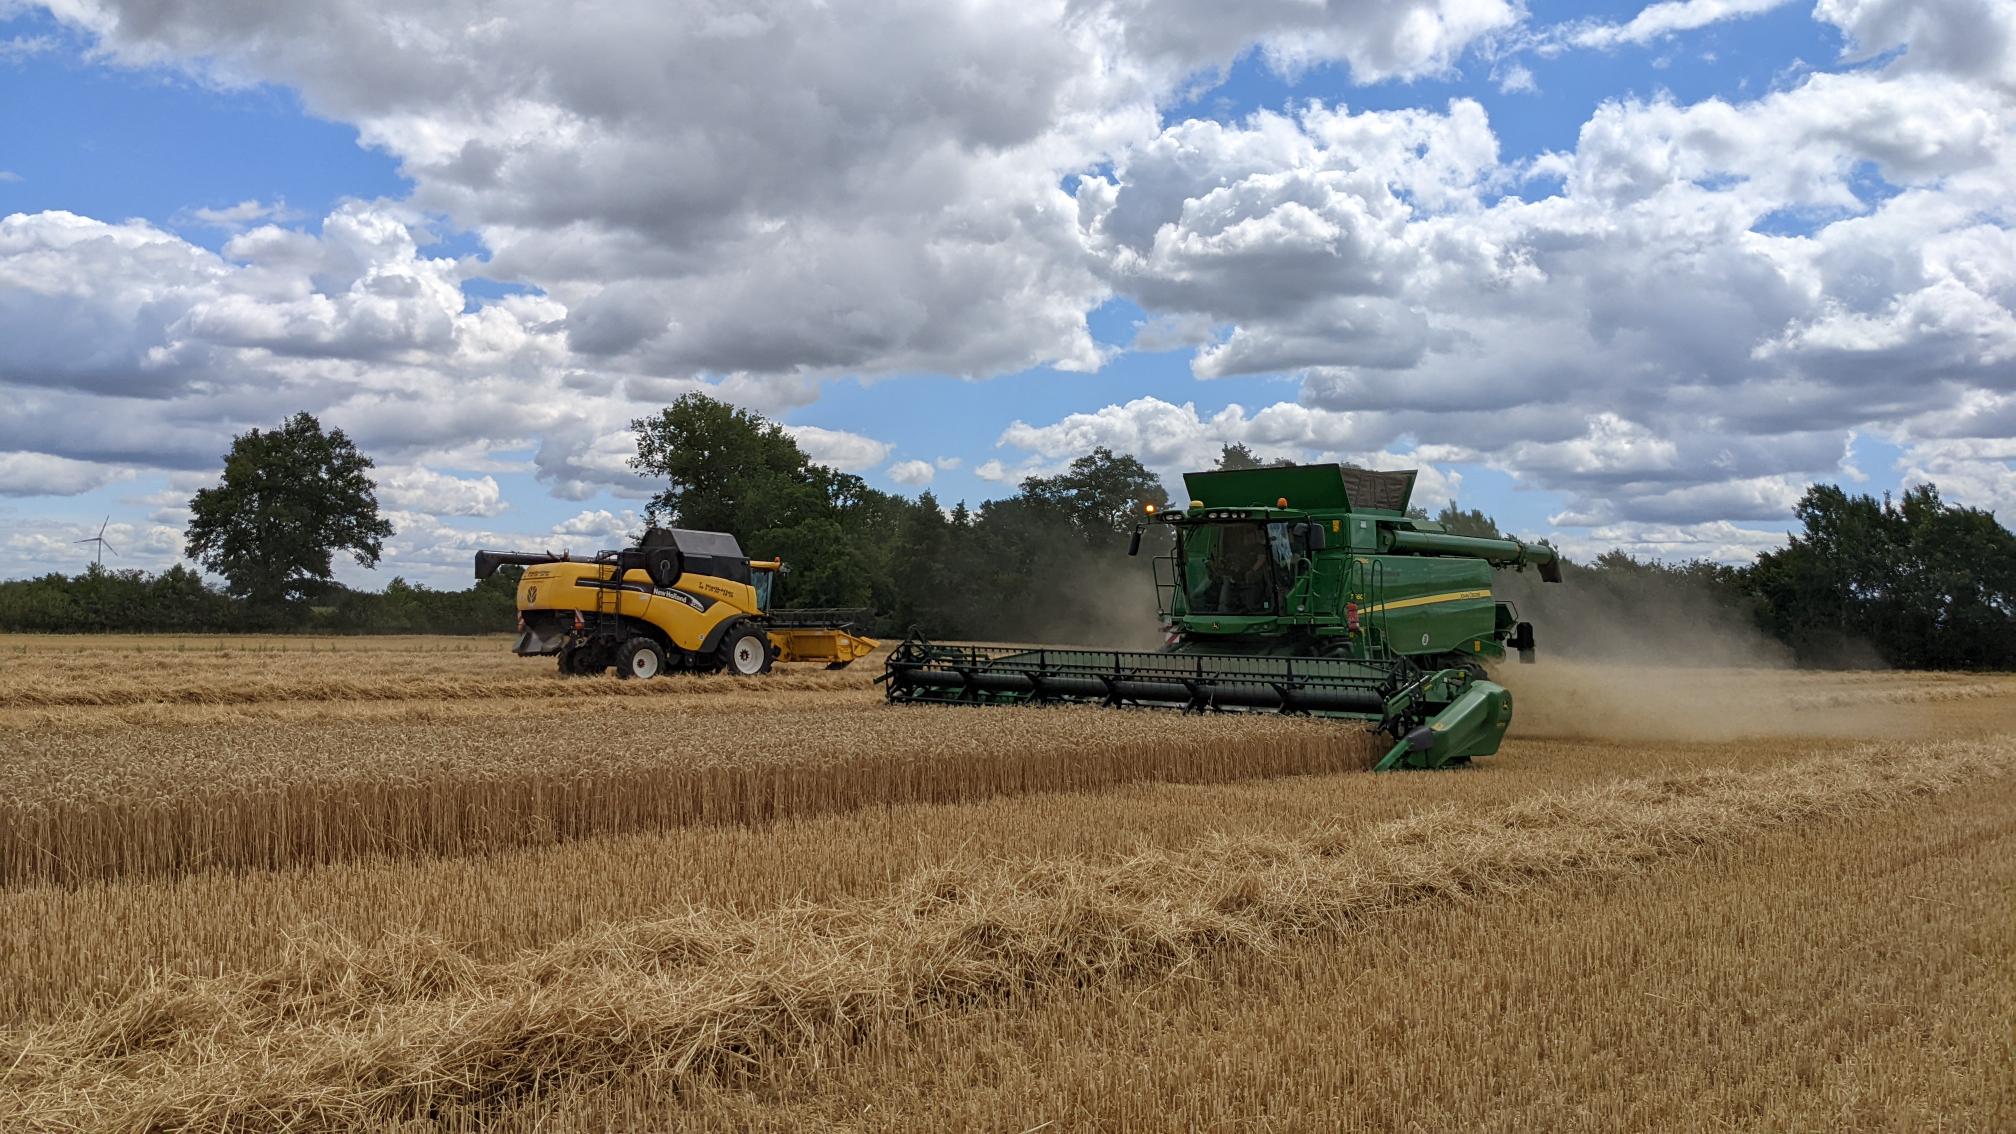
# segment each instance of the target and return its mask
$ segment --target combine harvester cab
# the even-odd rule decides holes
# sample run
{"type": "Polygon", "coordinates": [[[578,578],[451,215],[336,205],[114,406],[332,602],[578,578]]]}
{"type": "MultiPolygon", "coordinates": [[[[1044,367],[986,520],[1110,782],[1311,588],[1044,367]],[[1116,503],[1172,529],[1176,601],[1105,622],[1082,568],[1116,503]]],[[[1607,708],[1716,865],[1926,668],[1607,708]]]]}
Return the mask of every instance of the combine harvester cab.
{"type": "Polygon", "coordinates": [[[1522,661],[1534,660],[1533,628],[1492,593],[1494,569],[1535,567],[1547,583],[1560,581],[1555,550],[1514,540],[1463,536],[1406,515],[1416,473],[1371,471],[1316,464],[1187,474],[1188,508],[1149,511],[1129,544],[1136,555],[1148,526],[1167,531],[1171,548],[1154,562],[1159,611],[1172,633],[1163,652],[944,646],[911,637],[892,651],[881,678],[889,701],[972,705],[1075,702],[1109,706],[1304,714],[1368,721],[1393,741],[1375,769],[1448,767],[1495,753],[1511,721],[1512,693],[1486,677],[1485,665],[1515,651],[1522,661]]]}
{"type": "Polygon", "coordinates": [[[519,636],[512,649],[521,656],[557,656],[562,675],[594,675],[614,667],[621,678],[649,678],[675,669],[754,676],[769,671],[774,661],[816,661],[841,669],[880,645],[857,631],[873,622],[867,611],[770,609],[782,562],[748,560],[732,534],[652,527],[636,547],[602,552],[585,559],[562,554],[480,551],[475,554],[475,578],[484,580],[505,564],[525,565],[516,594],[519,636]]]}

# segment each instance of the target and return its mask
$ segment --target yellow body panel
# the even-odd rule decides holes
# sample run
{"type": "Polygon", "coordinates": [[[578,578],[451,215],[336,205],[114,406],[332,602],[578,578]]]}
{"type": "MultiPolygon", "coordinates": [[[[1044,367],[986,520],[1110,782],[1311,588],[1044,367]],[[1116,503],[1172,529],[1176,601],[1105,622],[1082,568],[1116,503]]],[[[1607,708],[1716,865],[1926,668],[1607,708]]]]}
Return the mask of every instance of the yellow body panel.
{"type": "Polygon", "coordinates": [[[778,652],[778,660],[786,662],[822,662],[833,668],[838,668],[866,656],[880,645],[879,641],[854,635],[838,628],[783,628],[770,630],[769,639],[778,652]]]}
{"type": "Polygon", "coordinates": [[[661,630],[679,649],[698,651],[715,628],[733,617],[760,614],[754,587],[707,575],[684,574],[668,592],[655,589],[644,570],[626,572],[621,590],[579,585],[583,581],[608,580],[614,569],[584,561],[529,565],[520,580],[516,604],[521,615],[536,612],[576,612],[589,619],[598,613],[613,613],[643,621],[661,630]]]}

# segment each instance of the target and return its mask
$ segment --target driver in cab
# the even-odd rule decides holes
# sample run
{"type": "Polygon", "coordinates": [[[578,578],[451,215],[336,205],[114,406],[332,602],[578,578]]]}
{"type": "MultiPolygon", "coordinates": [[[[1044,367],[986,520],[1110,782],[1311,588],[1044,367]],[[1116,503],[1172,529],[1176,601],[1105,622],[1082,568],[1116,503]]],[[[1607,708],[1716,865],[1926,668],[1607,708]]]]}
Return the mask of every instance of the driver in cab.
{"type": "Polygon", "coordinates": [[[1243,539],[1228,538],[1211,558],[1209,565],[1210,577],[1218,582],[1219,609],[1224,613],[1245,614],[1261,614],[1271,611],[1272,573],[1270,569],[1267,541],[1255,532],[1243,539]]]}

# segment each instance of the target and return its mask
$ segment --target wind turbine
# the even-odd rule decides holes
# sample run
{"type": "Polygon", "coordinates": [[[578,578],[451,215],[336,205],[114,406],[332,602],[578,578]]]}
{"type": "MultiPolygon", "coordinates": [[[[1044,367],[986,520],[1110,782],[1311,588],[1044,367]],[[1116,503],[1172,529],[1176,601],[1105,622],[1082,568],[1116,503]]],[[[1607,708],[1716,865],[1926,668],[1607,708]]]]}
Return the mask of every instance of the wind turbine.
{"type": "Polygon", "coordinates": [[[102,566],[102,555],[107,550],[111,550],[115,556],[119,554],[104,538],[104,532],[109,522],[109,513],[95,536],[73,542],[77,544],[84,544],[88,543],[96,545],[96,554],[93,562],[102,566]]]}

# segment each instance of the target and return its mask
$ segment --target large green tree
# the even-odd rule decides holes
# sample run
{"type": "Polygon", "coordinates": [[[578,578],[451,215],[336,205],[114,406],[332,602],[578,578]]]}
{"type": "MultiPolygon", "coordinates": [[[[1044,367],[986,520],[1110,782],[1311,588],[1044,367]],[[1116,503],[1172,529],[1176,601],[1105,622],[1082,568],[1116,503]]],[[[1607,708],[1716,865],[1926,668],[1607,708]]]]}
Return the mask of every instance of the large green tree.
{"type": "Polygon", "coordinates": [[[664,480],[646,508],[652,522],[735,534],[748,555],[784,558],[787,572],[779,588],[784,606],[888,606],[895,602],[887,564],[907,502],[869,487],[861,477],[812,462],[784,428],[754,413],[697,393],[685,395],[657,414],[633,421],[638,450],[631,467],[664,480]]]}
{"type": "Polygon", "coordinates": [[[1229,443],[1221,446],[1221,452],[1214,468],[1220,470],[1238,470],[1260,468],[1263,464],[1262,460],[1253,453],[1249,447],[1242,443],[1229,443]]]}
{"type": "Polygon", "coordinates": [[[695,392],[683,396],[657,414],[631,422],[637,437],[637,455],[629,461],[632,467],[665,482],[646,507],[651,520],[688,528],[730,532],[748,538],[758,530],[794,525],[812,517],[829,485],[818,484],[809,459],[786,430],[760,415],[695,392]]]}
{"type": "Polygon", "coordinates": [[[254,430],[234,438],[219,485],[198,491],[190,502],[192,517],[185,534],[187,556],[225,579],[230,593],[267,612],[302,599],[331,579],[334,554],[347,550],[361,566],[375,566],[394,528],[379,515],[374,483],[367,474],[374,465],[340,429],[325,431],[314,416],[299,412],[274,431],[254,430]]]}
{"type": "Polygon", "coordinates": [[[1453,500],[1433,516],[1436,523],[1441,523],[1447,531],[1457,535],[1490,538],[1502,538],[1503,534],[1495,523],[1495,519],[1479,509],[1464,510],[1453,500]]]}
{"type": "Polygon", "coordinates": [[[1809,660],[1827,661],[1872,652],[1887,664],[1907,667],[2004,668],[2016,663],[2016,536],[1985,511],[1946,505],[1933,485],[1917,485],[1897,500],[1849,494],[1834,485],[1815,485],[1794,510],[1803,527],[1783,549],[1762,554],[1750,573],[1750,586],[1763,602],[1766,628],[1809,660]]]}
{"type": "Polygon", "coordinates": [[[1049,478],[1029,477],[1021,483],[1021,497],[1060,511],[1088,542],[1106,542],[1116,533],[1126,531],[1136,523],[1145,503],[1162,503],[1167,495],[1159,479],[1135,457],[1100,446],[1087,455],[1075,459],[1064,473],[1049,478]]]}

